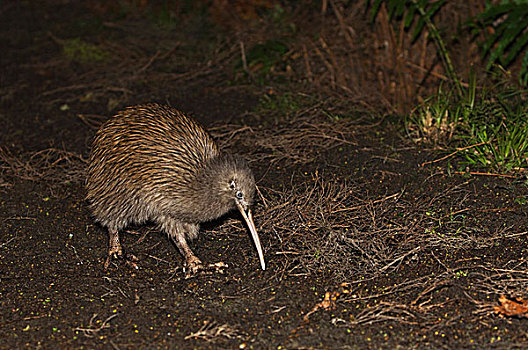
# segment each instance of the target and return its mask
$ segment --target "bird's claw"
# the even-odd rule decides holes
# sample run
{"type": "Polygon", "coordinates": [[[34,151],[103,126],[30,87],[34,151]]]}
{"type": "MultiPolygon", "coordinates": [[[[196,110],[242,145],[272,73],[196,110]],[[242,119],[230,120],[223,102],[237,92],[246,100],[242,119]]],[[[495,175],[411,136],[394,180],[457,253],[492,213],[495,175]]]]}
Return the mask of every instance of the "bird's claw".
{"type": "Polygon", "coordinates": [[[109,253],[106,260],[104,264],[104,269],[107,270],[112,260],[117,261],[124,261],[128,266],[137,270],[139,269],[139,265],[135,263],[140,260],[134,255],[132,254],[123,253],[120,249],[119,251],[109,252],[109,253]]]}
{"type": "Polygon", "coordinates": [[[219,273],[224,274],[224,269],[228,267],[228,265],[222,262],[218,262],[213,264],[209,264],[204,266],[200,260],[196,259],[186,263],[183,269],[185,275],[185,279],[190,278],[198,274],[204,274],[219,273]]]}

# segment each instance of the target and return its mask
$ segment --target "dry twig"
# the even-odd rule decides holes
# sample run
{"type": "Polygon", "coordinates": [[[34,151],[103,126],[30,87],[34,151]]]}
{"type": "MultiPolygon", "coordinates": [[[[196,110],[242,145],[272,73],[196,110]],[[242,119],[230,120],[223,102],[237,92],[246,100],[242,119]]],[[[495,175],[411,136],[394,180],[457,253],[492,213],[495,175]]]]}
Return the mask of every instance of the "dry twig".
{"type": "Polygon", "coordinates": [[[117,314],[113,314],[103,321],[97,320],[96,322],[97,314],[94,314],[90,320],[89,323],[89,327],[86,328],[80,327],[75,328],[74,331],[79,331],[83,333],[86,337],[92,337],[98,334],[101,330],[105,329],[110,328],[109,322],[114,318],[118,316],[117,314]]]}
{"type": "Polygon", "coordinates": [[[188,335],[184,338],[185,340],[192,339],[200,339],[204,340],[208,342],[212,342],[216,341],[220,337],[229,338],[227,339],[238,338],[242,338],[245,334],[237,329],[233,328],[226,324],[221,325],[213,321],[207,320],[203,322],[203,326],[199,330],[188,335]]]}

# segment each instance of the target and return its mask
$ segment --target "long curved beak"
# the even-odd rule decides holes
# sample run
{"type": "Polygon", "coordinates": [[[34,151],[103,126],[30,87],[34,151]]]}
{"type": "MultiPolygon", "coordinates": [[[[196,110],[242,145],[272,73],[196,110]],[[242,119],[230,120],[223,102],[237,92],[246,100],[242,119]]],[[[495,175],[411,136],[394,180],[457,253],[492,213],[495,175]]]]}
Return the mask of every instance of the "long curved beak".
{"type": "Polygon", "coordinates": [[[257,233],[255,225],[252,218],[252,214],[250,209],[248,208],[246,212],[240,203],[236,202],[237,206],[240,212],[244,218],[246,222],[251,233],[252,238],[256,247],[262,269],[265,270],[266,267],[263,253],[259,237],[257,233]]]}

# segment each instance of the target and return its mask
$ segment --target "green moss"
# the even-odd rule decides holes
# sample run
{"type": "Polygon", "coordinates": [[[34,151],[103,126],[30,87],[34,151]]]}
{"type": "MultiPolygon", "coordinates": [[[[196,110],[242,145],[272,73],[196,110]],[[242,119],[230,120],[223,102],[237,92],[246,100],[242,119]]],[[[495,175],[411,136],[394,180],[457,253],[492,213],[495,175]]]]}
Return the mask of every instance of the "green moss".
{"type": "Polygon", "coordinates": [[[301,101],[301,96],[295,95],[291,93],[278,94],[274,93],[275,94],[267,94],[261,97],[258,104],[257,110],[266,110],[279,111],[285,113],[295,111],[301,108],[303,104],[303,101],[301,101]]]}
{"type": "Polygon", "coordinates": [[[97,46],[84,41],[79,38],[74,39],[66,40],[63,45],[63,52],[68,58],[72,60],[83,64],[103,62],[109,57],[109,54],[101,49],[97,46]]]}

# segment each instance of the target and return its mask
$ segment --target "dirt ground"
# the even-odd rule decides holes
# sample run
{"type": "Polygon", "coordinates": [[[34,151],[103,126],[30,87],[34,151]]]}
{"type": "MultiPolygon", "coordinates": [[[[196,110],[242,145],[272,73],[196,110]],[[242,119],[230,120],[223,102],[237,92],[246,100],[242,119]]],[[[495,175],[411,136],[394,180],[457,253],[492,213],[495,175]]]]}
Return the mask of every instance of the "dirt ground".
{"type": "Polygon", "coordinates": [[[197,15],[184,26],[160,24],[147,15],[124,15],[105,9],[86,7],[81,2],[63,1],[39,3],[20,1],[0,4],[1,71],[0,78],[0,348],[76,348],[101,349],[164,348],[342,349],[347,348],[525,348],[528,344],[526,312],[509,317],[507,307],[525,308],[520,298],[527,296],[527,179],[501,176],[470,176],[446,171],[455,158],[434,162],[443,155],[410,143],[396,122],[365,112],[362,105],[307,91],[304,81],[259,82],[255,79],[235,78],[240,42],[201,32],[202,21],[197,15]],[[253,212],[269,267],[262,272],[247,229],[236,212],[202,227],[202,235],[190,246],[204,261],[228,263],[226,272],[184,279],[182,259],[174,245],[152,225],[130,227],[122,237],[125,249],[140,258],[139,271],[120,264],[103,269],[107,245],[106,230],[93,222],[85,200],[84,178],[91,141],[98,125],[124,106],[147,102],[168,103],[194,116],[209,129],[220,145],[247,157],[255,173],[259,191],[253,212]]]}

